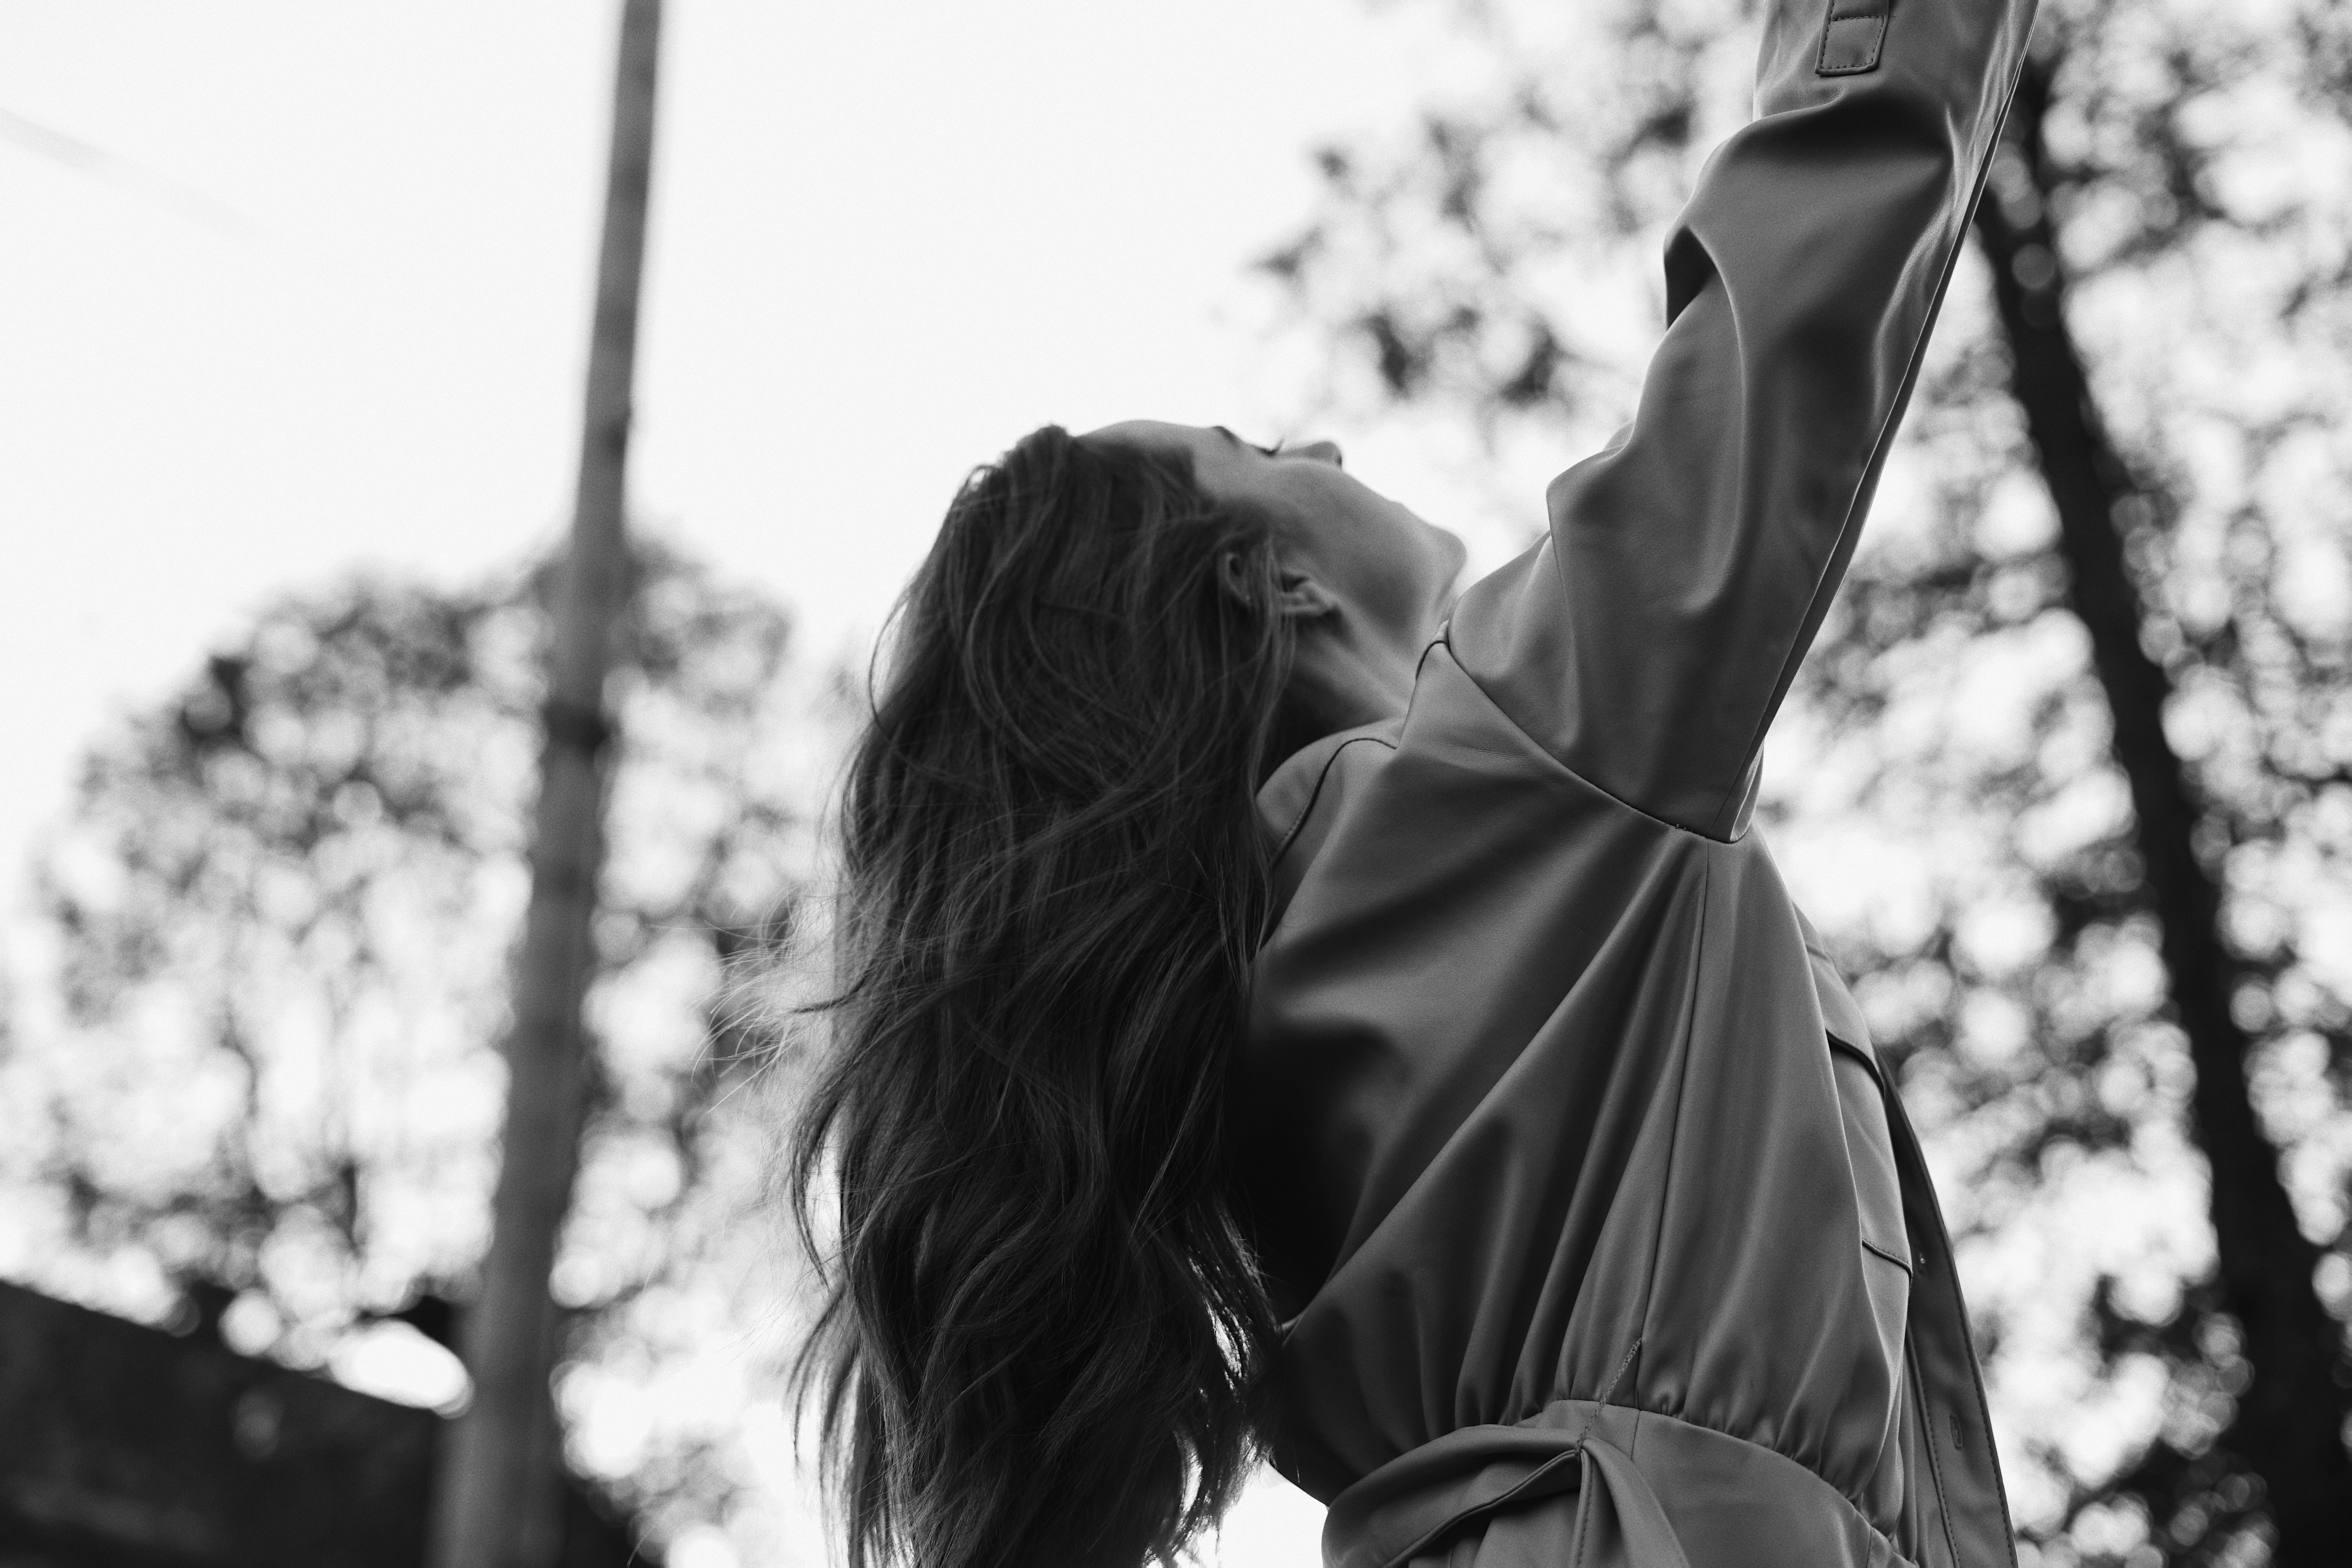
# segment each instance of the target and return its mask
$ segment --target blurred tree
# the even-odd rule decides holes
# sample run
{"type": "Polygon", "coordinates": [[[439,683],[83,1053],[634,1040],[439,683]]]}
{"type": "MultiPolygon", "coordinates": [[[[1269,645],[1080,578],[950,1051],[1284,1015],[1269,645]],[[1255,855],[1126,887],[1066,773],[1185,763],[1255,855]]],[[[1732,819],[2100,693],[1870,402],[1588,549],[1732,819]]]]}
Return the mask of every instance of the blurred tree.
{"type": "MultiPolygon", "coordinates": [[[[1767,825],[1790,844],[1792,877],[1833,932],[1937,1149],[1968,1261],[2023,1532],[2049,1562],[2338,1563],[2352,1557],[2345,1344],[2352,923],[2352,569],[2342,523],[2352,484],[2351,15],[2325,2],[2049,0],[2038,55],[1978,226],[1984,251],[1959,276],[1877,522],[1775,745],[1767,825]]],[[[1454,6],[1438,93],[1409,133],[1325,153],[1320,210],[1266,265],[1300,338],[1336,346],[1317,392],[1329,406],[1369,421],[1475,427],[1491,495],[1537,496],[1546,474],[1622,417],[1657,324],[1656,248],[1702,153],[1744,116],[1752,21],[1733,0],[1619,6],[1597,15],[1494,0],[1454,6]]]]}
{"type": "MultiPolygon", "coordinates": [[[[525,851],[551,570],[452,592],[373,581],[280,600],[167,704],[134,719],[89,754],[72,816],[43,860],[67,1014],[54,1038],[19,1039],[4,1080],[26,1135],[10,1152],[19,1215],[45,1198],[55,1220],[32,1279],[61,1293],[152,1312],[166,1289],[245,1348],[299,1365],[341,1364],[376,1321],[402,1318],[446,1340],[485,1246],[498,1127],[508,970],[528,888],[525,851]]],[[[742,1091],[756,1062],[723,997],[730,963],[765,950],[809,868],[809,802],[831,752],[787,664],[788,626],[780,609],[671,553],[641,547],[614,692],[621,721],[589,1020],[593,1041],[582,1169],[553,1281],[556,1299],[599,1345],[642,1362],[665,1329],[636,1312],[656,1297],[673,1316],[760,1193],[761,1131],[742,1091]]],[[[592,1468],[625,1473],[642,1456],[625,1453],[592,1468]]]]}

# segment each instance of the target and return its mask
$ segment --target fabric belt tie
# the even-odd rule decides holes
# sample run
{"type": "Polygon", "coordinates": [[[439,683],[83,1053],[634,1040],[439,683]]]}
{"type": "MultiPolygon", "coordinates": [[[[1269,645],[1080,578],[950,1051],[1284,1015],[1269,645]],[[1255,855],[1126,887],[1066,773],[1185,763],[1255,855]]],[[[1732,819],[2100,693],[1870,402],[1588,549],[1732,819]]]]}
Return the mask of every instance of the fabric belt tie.
{"type": "Polygon", "coordinates": [[[1513,1518],[1536,1503],[1573,1492],[1579,1494],[1571,1554],[1560,1568],[1688,1568],[1688,1561],[1654,1492],[1627,1452],[1640,1411],[1579,1401],[1559,1401],[1525,1425],[1465,1427],[1398,1457],[1360,1479],[1332,1501],[1322,1539],[1328,1568],[1402,1568],[1418,1557],[1437,1554],[1454,1532],[1483,1521],[1502,1561],[1516,1560],[1499,1538],[1511,1532],[1513,1518]]]}

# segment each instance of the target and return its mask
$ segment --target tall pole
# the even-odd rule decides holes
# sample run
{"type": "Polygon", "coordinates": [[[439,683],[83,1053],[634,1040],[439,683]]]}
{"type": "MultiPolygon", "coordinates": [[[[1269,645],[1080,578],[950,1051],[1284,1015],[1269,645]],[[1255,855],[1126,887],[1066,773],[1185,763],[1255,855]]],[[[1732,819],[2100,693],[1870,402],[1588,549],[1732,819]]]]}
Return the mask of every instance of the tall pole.
{"type": "Polygon", "coordinates": [[[593,923],[604,848],[602,819],[613,730],[604,693],[629,589],[625,514],[626,461],[653,142],[661,0],[624,0],[613,125],[574,519],[552,617],[541,781],[531,846],[532,890],[514,984],[507,1113],[491,1245],[465,1341],[473,1399],[441,1454],[433,1544],[435,1568],[553,1568],[561,1545],[562,1465],[550,1381],[560,1343],[549,1279],[577,1166],[583,1105],[583,996],[594,970],[593,923]]]}

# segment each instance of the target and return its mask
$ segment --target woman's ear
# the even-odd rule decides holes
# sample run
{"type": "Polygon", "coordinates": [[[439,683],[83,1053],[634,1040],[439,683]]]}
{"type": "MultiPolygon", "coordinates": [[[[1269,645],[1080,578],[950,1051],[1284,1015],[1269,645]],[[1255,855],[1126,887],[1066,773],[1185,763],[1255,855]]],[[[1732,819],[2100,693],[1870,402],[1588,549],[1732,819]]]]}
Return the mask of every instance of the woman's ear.
{"type": "MultiPolygon", "coordinates": [[[[1307,573],[1284,566],[1278,573],[1276,608],[1286,619],[1312,620],[1336,614],[1341,606],[1337,597],[1307,573]]],[[[1233,598],[1245,604],[1252,602],[1248,581],[1248,571],[1239,552],[1227,551],[1219,561],[1222,588],[1233,598]]]]}
{"type": "Polygon", "coordinates": [[[1240,552],[1229,549],[1222,552],[1218,561],[1221,588],[1229,597],[1244,605],[1253,603],[1249,589],[1249,574],[1240,552]]]}
{"type": "Polygon", "coordinates": [[[1286,618],[1297,620],[1313,620],[1334,615],[1340,609],[1340,602],[1319,581],[1302,572],[1286,569],[1280,574],[1277,604],[1281,614],[1286,618]]]}

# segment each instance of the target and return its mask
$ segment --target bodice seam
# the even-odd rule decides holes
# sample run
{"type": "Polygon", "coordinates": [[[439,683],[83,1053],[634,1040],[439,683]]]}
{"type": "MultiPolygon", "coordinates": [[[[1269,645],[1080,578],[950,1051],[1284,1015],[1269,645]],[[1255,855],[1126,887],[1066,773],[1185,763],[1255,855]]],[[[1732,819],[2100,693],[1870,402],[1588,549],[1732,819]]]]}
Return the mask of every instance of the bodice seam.
{"type": "MultiPolygon", "coordinates": [[[[1531,1426],[1557,1404],[1585,1404],[1626,1411],[1636,1416],[1672,1422],[1763,1450],[1800,1468],[1835,1495],[1858,1521],[1894,1546],[1894,1538],[1873,1523],[1844,1489],[1824,1476],[1811,1463],[1770,1443],[1694,1417],[1684,1412],[1644,1405],[1591,1399],[1578,1395],[1561,1395],[1533,1414],[1519,1420],[1495,1425],[1517,1427],[1531,1426]]],[[[1940,1474],[1937,1479],[1940,1503],[1942,1492],[1940,1474]]],[[[1906,1561],[1897,1550],[1897,1561],[1906,1561]]]]}

